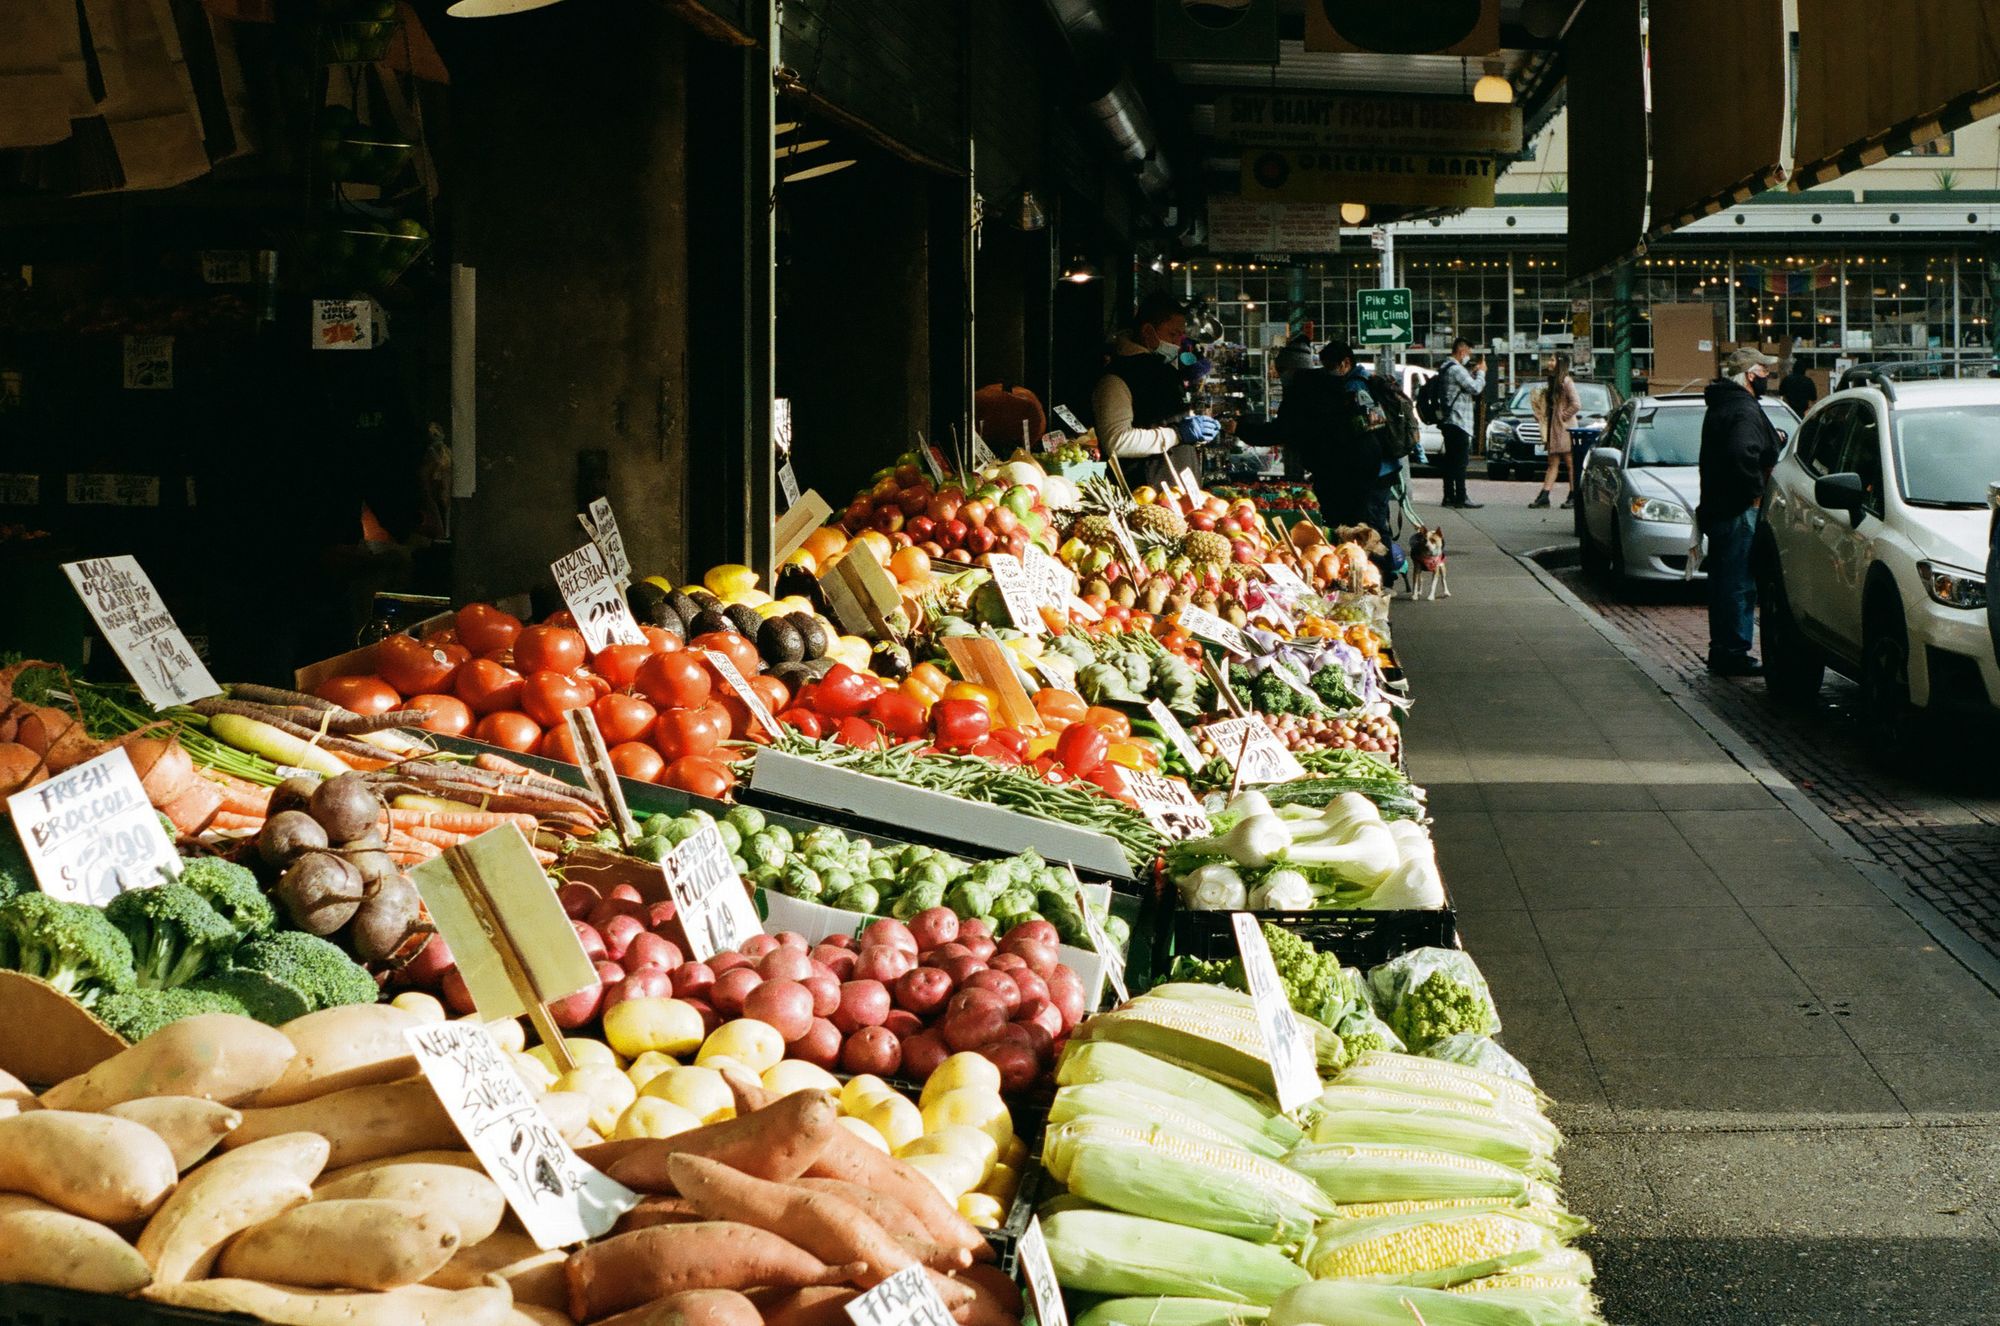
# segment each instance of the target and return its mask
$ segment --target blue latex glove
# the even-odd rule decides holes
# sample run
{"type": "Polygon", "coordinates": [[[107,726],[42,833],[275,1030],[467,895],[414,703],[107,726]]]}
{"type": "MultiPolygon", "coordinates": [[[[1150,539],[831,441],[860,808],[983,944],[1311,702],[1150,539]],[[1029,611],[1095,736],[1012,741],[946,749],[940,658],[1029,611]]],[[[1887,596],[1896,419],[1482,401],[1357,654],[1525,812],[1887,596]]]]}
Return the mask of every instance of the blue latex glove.
{"type": "Polygon", "coordinates": [[[1175,424],[1175,430],[1181,442],[1187,444],[1199,444],[1211,441],[1220,435],[1221,425],[1216,419],[1207,416],[1193,415],[1182,419],[1175,424]]]}

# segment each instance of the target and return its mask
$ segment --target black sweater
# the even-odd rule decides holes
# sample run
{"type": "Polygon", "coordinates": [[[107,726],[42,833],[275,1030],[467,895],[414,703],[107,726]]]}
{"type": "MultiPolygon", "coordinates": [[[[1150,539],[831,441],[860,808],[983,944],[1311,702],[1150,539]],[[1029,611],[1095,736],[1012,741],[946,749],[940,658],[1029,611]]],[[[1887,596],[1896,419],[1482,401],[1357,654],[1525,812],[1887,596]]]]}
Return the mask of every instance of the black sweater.
{"type": "Polygon", "coordinates": [[[1707,385],[1704,394],[1707,410],[1702,427],[1699,465],[1701,484],[1701,517],[1706,521],[1728,520],[1748,510],[1760,497],[1767,472],[1775,465],[1781,444],[1776,430],[1756,398],[1735,380],[1721,377],[1707,385]]]}

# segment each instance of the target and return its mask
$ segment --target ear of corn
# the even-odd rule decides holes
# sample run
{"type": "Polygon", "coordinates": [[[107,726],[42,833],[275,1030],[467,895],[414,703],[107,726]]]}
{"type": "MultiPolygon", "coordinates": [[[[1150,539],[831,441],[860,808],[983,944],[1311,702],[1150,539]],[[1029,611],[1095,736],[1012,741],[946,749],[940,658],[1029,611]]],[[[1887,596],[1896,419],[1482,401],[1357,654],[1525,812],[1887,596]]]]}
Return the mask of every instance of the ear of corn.
{"type": "Polygon", "coordinates": [[[1253,1326],[1269,1313],[1265,1307],[1205,1299],[1166,1297],[1109,1298],[1091,1307],[1075,1320],[1075,1326],[1253,1326]]]}
{"type": "Polygon", "coordinates": [[[1531,1139],[1540,1151],[1551,1156],[1563,1141],[1560,1132],[1552,1122],[1539,1113],[1520,1110],[1506,1103],[1482,1104],[1455,1098],[1421,1094],[1387,1086],[1354,1084],[1343,1077],[1327,1087],[1308,1112],[1318,1117],[1347,1107],[1392,1112],[1424,1113],[1489,1122],[1499,1122],[1531,1139]]]}
{"type": "Polygon", "coordinates": [[[1485,1197],[1336,1204],[1330,1220],[1369,1219],[1384,1216],[1429,1213],[1441,1215],[1457,1212],[1496,1211],[1513,1214],[1541,1225],[1566,1242],[1590,1233],[1591,1227],[1587,1221],[1551,1202],[1537,1201],[1519,1202],[1485,1197]]]}
{"type": "Polygon", "coordinates": [[[1415,1074],[1444,1088],[1443,1084],[1454,1083],[1461,1092],[1473,1092],[1530,1112],[1540,1113],[1551,1101],[1540,1090],[1525,1083],[1464,1064],[1384,1050],[1369,1050],[1357,1056],[1352,1067],[1365,1070],[1381,1070],[1415,1074]]]}
{"type": "MultiPolygon", "coordinates": [[[[1258,1032],[1261,1041],[1261,1027],[1252,997],[1238,990],[1185,982],[1161,984],[1150,989],[1138,1000],[1195,1005],[1258,1032]]],[[[1317,1062],[1322,1073],[1329,1075],[1337,1071],[1347,1060],[1338,1035],[1327,1025],[1295,1011],[1300,1025],[1312,1034],[1317,1062]]]]}
{"type": "Polygon", "coordinates": [[[1315,1181],[1335,1203],[1472,1198],[1498,1198],[1513,1201],[1533,1201],[1538,1186],[1520,1171],[1506,1165],[1445,1150],[1345,1142],[1301,1144],[1288,1155],[1286,1163],[1315,1181]]]}
{"type": "Polygon", "coordinates": [[[1266,1100],[1274,1098],[1274,1081],[1259,1025],[1230,1015],[1229,1010],[1195,1002],[1140,998],[1083,1022],[1076,1034],[1090,1039],[1114,1041],[1185,1067],[1234,1089],[1250,1092],[1266,1100]]]}
{"type": "Polygon", "coordinates": [[[1043,1230],[1059,1283],[1069,1290],[1118,1296],[1182,1296],[1267,1305],[1285,1291],[1309,1280],[1306,1271],[1275,1248],[1159,1220],[1110,1211],[1066,1210],[1044,1220],[1043,1230]]]}
{"type": "Polygon", "coordinates": [[[1047,1132],[1042,1156],[1051,1174],[1077,1195],[1118,1211],[1171,1219],[1174,1223],[1263,1243],[1297,1244],[1310,1235],[1317,1221],[1331,1214],[1332,1207],[1314,1183],[1282,1165],[1228,1145],[1187,1138],[1147,1124],[1089,1120],[1058,1125],[1047,1132]]]}
{"type": "Polygon", "coordinates": [[[1554,1300],[1535,1294],[1503,1290],[1467,1294],[1370,1282],[1321,1280],[1289,1290],[1272,1305],[1267,1326],[1602,1326],[1602,1321],[1586,1298],[1582,1303],[1554,1300]]]}
{"type": "Polygon", "coordinates": [[[1244,1125],[1229,1117],[1205,1114],[1171,1093],[1133,1082],[1115,1083],[1089,1083],[1059,1088],[1053,1100],[1048,1121],[1052,1125],[1097,1118],[1123,1122],[1150,1121],[1182,1136],[1238,1147],[1268,1159],[1280,1159],[1288,1148],[1258,1128],[1244,1125]]]}
{"type": "Polygon", "coordinates": [[[1550,1151],[1534,1135],[1497,1118],[1486,1119],[1433,1111],[1393,1111],[1355,1107],[1344,1104],[1323,1111],[1310,1131],[1314,1143],[1355,1142],[1442,1150],[1505,1164],[1529,1176],[1547,1180],[1559,1176],[1550,1151]]]}
{"type": "Polygon", "coordinates": [[[1324,1225],[1305,1250],[1304,1262],[1315,1278],[1374,1280],[1427,1288],[1441,1288],[1505,1271],[1532,1260],[1555,1243],[1546,1229],[1515,1216],[1493,1212],[1440,1214],[1420,1213],[1324,1225]]]}
{"type": "Polygon", "coordinates": [[[1269,1105],[1171,1061],[1113,1041],[1071,1039],[1058,1062],[1055,1079],[1060,1087],[1093,1083],[1139,1084],[1180,1101],[1182,1110],[1211,1121],[1219,1128],[1224,1118],[1242,1128],[1255,1129],[1287,1147],[1303,1139],[1303,1130],[1269,1105]]]}
{"type": "Polygon", "coordinates": [[[1530,1260],[1510,1267],[1505,1271],[1477,1278],[1452,1287],[1455,1292],[1483,1292],[1497,1290],[1520,1290],[1529,1291],[1582,1289],[1594,1280],[1594,1268],[1588,1255],[1578,1249],[1563,1247],[1547,1247],[1530,1260]]]}

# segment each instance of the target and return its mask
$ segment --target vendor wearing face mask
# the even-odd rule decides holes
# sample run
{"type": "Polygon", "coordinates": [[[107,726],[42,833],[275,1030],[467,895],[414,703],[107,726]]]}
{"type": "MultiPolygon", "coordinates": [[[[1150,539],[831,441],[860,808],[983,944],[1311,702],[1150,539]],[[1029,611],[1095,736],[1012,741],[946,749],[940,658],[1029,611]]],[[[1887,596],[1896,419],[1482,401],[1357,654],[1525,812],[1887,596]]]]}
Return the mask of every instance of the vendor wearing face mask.
{"type": "Polygon", "coordinates": [[[1159,487],[1178,481],[1174,473],[1182,468],[1198,468],[1197,444],[1215,439],[1221,430],[1216,419],[1188,414],[1186,394],[1178,362],[1186,315],[1179,301],[1163,290],[1141,297],[1128,330],[1119,335],[1108,368],[1091,393],[1097,436],[1107,455],[1116,456],[1129,484],[1159,487]]]}

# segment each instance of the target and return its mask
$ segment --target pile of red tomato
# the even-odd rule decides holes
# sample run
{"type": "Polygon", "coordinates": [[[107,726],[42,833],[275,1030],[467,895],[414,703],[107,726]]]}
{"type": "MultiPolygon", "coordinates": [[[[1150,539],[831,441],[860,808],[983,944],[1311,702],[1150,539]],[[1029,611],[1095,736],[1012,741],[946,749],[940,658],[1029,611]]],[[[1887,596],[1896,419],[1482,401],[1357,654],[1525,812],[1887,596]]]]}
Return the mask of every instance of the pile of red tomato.
{"type": "Polygon", "coordinates": [[[374,645],[373,674],[330,677],[314,693],[363,714],[420,709],[426,730],[574,763],[578,760],[564,715],[573,708],[590,707],[618,774],[712,798],[725,797],[735,782],[721,748],[724,741],[764,739],[746,704],[728,689],[700,650],[727,656],[770,712],[788,708],[793,696],[782,680],[760,674],[762,663],[753,641],[733,631],[700,635],[687,646],[663,630],[646,627],[647,645],[613,645],[592,655],[566,612],[531,627],[492,605],[472,604],[458,610],[453,626],[422,638],[392,635],[374,645]]]}

